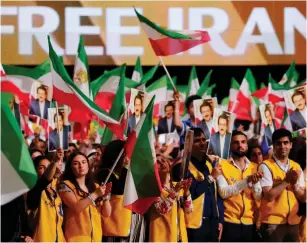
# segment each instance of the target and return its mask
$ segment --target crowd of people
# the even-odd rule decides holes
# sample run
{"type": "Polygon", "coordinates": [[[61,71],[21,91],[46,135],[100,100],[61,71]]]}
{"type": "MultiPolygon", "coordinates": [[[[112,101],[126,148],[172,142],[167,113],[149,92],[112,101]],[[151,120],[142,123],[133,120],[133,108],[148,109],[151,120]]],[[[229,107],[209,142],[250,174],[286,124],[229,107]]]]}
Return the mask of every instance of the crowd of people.
{"type": "MultiPolygon", "coordinates": [[[[201,98],[195,95],[187,98],[185,107],[190,118],[182,121],[179,112],[179,99],[175,94],[174,101],[165,107],[166,118],[158,123],[158,133],[177,132],[181,138],[179,148],[174,144],[160,144],[157,136],[155,145],[156,159],[162,190],[160,195],[144,215],[138,215],[123,207],[123,197],[127,173],[131,161],[123,154],[106,184],[105,183],[112,166],[125,145],[125,141],[115,140],[104,146],[92,143],[89,136],[78,144],[70,143],[66,152],[61,147],[52,153],[47,151],[47,143],[36,136],[28,147],[38,176],[37,184],[28,192],[2,207],[1,221],[2,225],[1,241],[52,242],[113,242],[143,241],[156,242],[255,242],[259,241],[268,242],[296,241],[306,242],[306,138],[300,135],[293,140],[291,132],[284,128],[274,129],[272,136],[272,149],[264,152],[259,142],[259,134],[251,136],[246,134],[241,126],[234,127],[231,135],[223,128],[230,141],[229,156],[225,158],[225,153],[220,152],[221,156],[207,154],[209,134],[206,127],[210,119],[205,120],[206,114],[212,112],[211,104],[204,103],[200,108],[205,117],[200,125],[196,125],[194,114],[193,100],[201,98]],[[185,135],[188,130],[194,131],[193,145],[187,175],[182,178],[181,173],[185,135]]],[[[133,129],[140,112],[136,109],[135,118],[128,123],[129,130],[133,129]]]]}

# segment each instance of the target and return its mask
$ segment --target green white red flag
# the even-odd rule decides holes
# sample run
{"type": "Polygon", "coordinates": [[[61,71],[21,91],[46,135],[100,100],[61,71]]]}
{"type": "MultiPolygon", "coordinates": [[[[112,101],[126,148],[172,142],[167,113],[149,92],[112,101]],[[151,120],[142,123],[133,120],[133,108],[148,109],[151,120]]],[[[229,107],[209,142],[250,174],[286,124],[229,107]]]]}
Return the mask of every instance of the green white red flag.
{"type": "Polygon", "coordinates": [[[12,94],[1,92],[1,180],[4,182],[1,186],[1,206],[11,201],[31,189],[35,184],[37,180],[37,174],[22,133],[12,111],[9,106],[9,101],[13,98],[12,94]]]}
{"type": "Polygon", "coordinates": [[[80,38],[78,48],[78,54],[76,57],[74,69],[73,80],[78,87],[88,98],[92,99],[92,94],[90,84],[90,80],[88,64],[88,60],[84,45],[83,39],[81,35],[80,38]]]}
{"type": "Polygon", "coordinates": [[[130,166],[128,170],[126,180],[124,192],[124,207],[136,213],[143,215],[160,195],[161,190],[161,186],[157,167],[155,150],[154,145],[153,117],[154,97],[153,97],[140,119],[140,120],[134,129],[129,135],[125,147],[127,157],[130,158],[130,166]]]}
{"type": "Polygon", "coordinates": [[[131,79],[134,81],[139,83],[141,80],[143,76],[143,71],[142,69],[140,57],[138,57],[136,63],[131,79]]]}
{"type": "Polygon", "coordinates": [[[51,62],[51,66],[53,83],[53,97],[57,101],[59,105],[64,104],[69,105],[72,109],[76,108],[84,111],[84,116],[89,116],[86,118],[89,122],[93,117],[97,116],[99,120],[101,120],[117,137],[121,137],[123,135],[121,127],[119,122],[112,118],[112,117],[99,107],[90,99],[85,95],[83,93],[71,79],[64,66],[60,59],[55,52],[50,41],[50,37],[48,35],[49,50],[49,54],[51,62]]]}
{"type": "Polygon", "coordinates": [[[174,55],[181,52],[185,51],[191,48],[196,46],[210,41],[209,35],[207,31],[194,31],[186,30],[179,32],[165,29],[161,27],[155,23],[151,21],[139,13],[135,10],[136,14],[141,24],[141,25],[145,32],[154,51],[157,56],[165,56],[174,55]]]}

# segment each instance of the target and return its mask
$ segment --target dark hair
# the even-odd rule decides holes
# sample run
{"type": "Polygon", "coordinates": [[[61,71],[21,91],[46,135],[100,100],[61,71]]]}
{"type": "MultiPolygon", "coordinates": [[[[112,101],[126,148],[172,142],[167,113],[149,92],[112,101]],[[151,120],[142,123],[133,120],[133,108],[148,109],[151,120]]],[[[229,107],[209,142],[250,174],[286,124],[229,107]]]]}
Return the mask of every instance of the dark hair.
{"type": "MultiPolygon", "coordinates": [[[[113,141],[112,141],[106,146],[103,154],[101,158],[101,164],[100,169],[110,169],[113,165],[121,151],[124,147],[125,142],[120,140],[115,140],[113,141]]],[[[121,169],[122,167],[123,157],[122,155],[121,161],[119,161],[114,170],[115,171],[119,172],[121,169]]]]}
{"type": "Polygon", "coordinates": [[[171,101],[170,101],[165,105],[164,110],[165,112],[166,108],[166,107],[171,106],[174,110],[175,108],[175,106],[173,102],[171,101]]]}
{"type": "Polygon", "coordinates": [[[141,100],[141,104],[143,104],[143,97],[141,93],[139,93],[135,96],[134,100],[134,104],[135,104],[136,99],[140,99],[141,100]]]}
{"type": "Polygon", "coordinates": [[[96,190],[96,187],[94,182],[91,176],[89,163],[88,159],[86,155],[78,151],[74,151],[69,157],[66,163],[65,168],[63,175],[63,180],[68,180],[74,185],[77,190],[78,195],[82,197],[87,197],[88,195],[96,190]],[[88,173],[85,178],[85,185],[86,185],[88,189],[88,193],[82,190],[79,185],[74,174],[73,175],[72,167],[72,163],[75,157],[79,155],[82,155],[86,160],[88,164],[89,169],[88,173]]]}
{"type": "Polygon", "coordinates": [[[33,154],[37,152],[38,152],[42,155],[43,155],[41,151],[35,148],[31,149],[29,149],[30,156],[32,157],[33,154]]]}
{"type": "Polygon", "coordinates": [[[292,142],[292,135],[290,131],[284,128],[279,128],[281,129],[278,129],[273,132],[272,139],[273,144],[274,144],[280,139],[283,137],[288,137],[290,142],[292,142]]]}
{"type": "Polygon", "coordinates": [[[39,89],[46,91],[45,92],[47,96],[48,91],[47,93],[47,88],[43,85],[39,86],[37,89],[37,94],[39,89]]]}
{"type": "Polygon", "coordinates": [[[205,101],[201,104],[200,109],[200,113],[202,108],[203,107],[207,107],[205,106],[209,107],[212,112],[213,112],[213,108],[211,104],[209,102],[205,101]]]}
{"type": "Polygon", "coordinates": [[[241,135],[245,136],[246,139],[248,139],[245,133],[241,132],[243,131],[234,130],[232,133],[232,138],[236,136],[241,135]]]}
{"type": "MultiPolygon", "coordinates": [[[[64,121],[64,114],[62,112],[58,112],[58,115],[62,117],[62,121],[64,121]]],[[[55,113],[54,118],[54,122],[56,122],[57,113],[56,115],[55,113]]]]}
{"type": "Polygon", "coordinates": [[[198,137],[202,135],[200,134],[202,134],[206,137],[202,129],[198,127],[192,127],[194,128],[190,128],[190,130],[194,131],[194,137],[198,137]]]}
{"type": "Polygon", "coordinates": [[[189,109],[190,104],[193,103],[194,100],[201,99],[201,96],[199,95],[192,95],[190,96],[186,99],[185,104],[186,109],[189,109]]]}
{"type": "Polygon", "coordinates": [[[247,158],[250,160],[252,150],[256,148],[259,148],[263,156],[263,151],[261,146],[258,144],[254,144],[252,145],[251,145],[248,147],[247,158]]]}
{"type": "Polygon", "coordinates": [[[291,98],[291,99],[294,104],[293,98],[294,99],[295,96],[299,96],[299,95],[303,96],[304,100],[305,98],[305,96],[303,92],[298,90],[296,90],[293,94],[291,98]]]}
{"type": "Polygon", "coordinates": [[[41,156],[36,157],[33,161],[35,169],[37,169],[37,168],[39,165],[40,161],[44,160],[45,159],[49,161],[48,157],[43,155],[39,155],[41,156]]]}
{"type": "Polygon", "coordinates": [[[69,143],[69,146],[67,147],[73,147],[77,150],[78,149],[75,143],[69,143]]]}
{"type": "Polygon", "coordinates": [[[224,119],[227,121],[227,125],[229,121],[229,117],[224,113],[222,113],[218,118],[218,125],[220,120],[220,119],[224,119]]]}

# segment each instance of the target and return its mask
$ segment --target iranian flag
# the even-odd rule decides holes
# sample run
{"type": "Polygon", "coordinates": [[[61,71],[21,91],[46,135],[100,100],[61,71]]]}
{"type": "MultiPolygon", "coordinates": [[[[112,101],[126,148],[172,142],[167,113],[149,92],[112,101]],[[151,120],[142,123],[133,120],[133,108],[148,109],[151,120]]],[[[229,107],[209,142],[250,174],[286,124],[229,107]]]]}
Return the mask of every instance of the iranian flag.
{"type": "MultiPolygon", "coordinates": [[[[127,124],[127,120],[124,115],[126,108],[126,104],[124,91],[125,73],[125,66],[123,66],[121,74],[121,78],[118,87],[115,98],[114,98],[111,109],[109,113],[109,114],[113,119],[118,120],[122,119],[121,120],[123,131],[127,129],[126,128],[125,124],[127,124]],[[124,119],[120,118],[124,117],[124,119]]],[[[110,142],[115,139],[116,135],[115,137],[114,135],[110,129],[106,128],[104,131],[102,138],[101,145],[106,145],[110,142]]]]}
{"type": "Polygon", "coordinates": [[[204,97],[207,96],[209,84],[210,83],[211,75],[213,71],[214,70],[210,70],[207,74],[205,78],[201,84],[199,88],[196,93],[197,94],[201,96],[202,98],[206,98],[204,97]]]}
{"type": "Polygon", "coordinates": [[[294,88],[292,87],[296,86],[299,77],[299,73],[296,71],[295,66],[295,61],[293,61],[286,72],[283,76],[281,80],[277,83],[283,86],[284,84],[287,89],[294,88]]]}
{"type": "Polygon", "coordinates": [[[76,57],[74,69],[73,80],[78,87],[88,98],[92,99],[92,94],[90,84],[89,71],[88,64],[88,60],[84,46],[84,44],[82,36],[80,36],[80,38],[78,48],[78,56],[76,57]]]}
{"type": "Polygon", "coordinates": [[[3,68],[6,75],[1,76],[1,91],[9,92],[19,97],[20,103],[20,112],[25,115],[29,113],[30,102],[31,96],[31,90],[33,88],[32,93],[36,93],[35,87],[40,84],[48,86],[48,90],[51,92],[49,96],[52,96],[52,78],[50,66],[50,62],[51,61],[47,60],[40,65],[34,68],[26,68],[14,66],[7,65],[3,65],[3,68]],[[36,83],[36,86],[32,85],[36,83]]]}
{"type": "Polygon", "coordinates": [[[151,96],[155,96],[154,109],[153,114],[154,118],[159,118],[161,114],[160,113],[160,105],[161,103],[166,101],[167,99],[167,86],[168,78],[166,74],[159,79],[154,82],[149,86],[146,88],[146,92],[151,96]]]}
{"type": "Polygon", "coordinates": [[[141,24],[141,25],[145,32],[154,51],[157,56],[165,56],[174,55],[181,52],[185,51],[191,48],[196,46],[210,41],[209,35],[207,31],[194,31],[186,30],[179,32],[168,30],[161,27],[155,23],[151,21],[139,13],[135,10],[137,16],[141,24]]]}
{"type": "Polygon", "coordinates": [[[142,69],[140,57],[138,57],[136,63],[132,76],[131,80],[132,79],[134,81],[138,83],[140,82],[143,75],[143,71],[142,69]]]}
{"type": "Polygon", "coordinates": [[[130,166],[127,173],[124,192],[124,207],[136,213],[143,215],[160,195],[161,190],[161,186],[157,167],[155,150],[154,145],[154,138],[153,123],[152,119],[154,102],[155,97],[153,97],[140,119],[140,120],[134,129],[129,135],[125,147],[127,156],[130,160],[130,166]]]}
{"type": "Polygon", "coordinates": [[[193,95],[195,95],[199,89],[200,87],[195,66],[193,66],[190,74],[189,79],[187,91],[187,97],[193,95]]]}
{"type": "Polygon", "coordinates": [[[126,68],[123,64],[122,66],[116,68],[110,71],[106,72],[98,78],[91,83],[91,88],[94,100],[95,103],[102,109],[107,111],[108,112],[110,110],[118,88],[121,77],[122,70],[126,68]]]}
{"type": "Polygon", "coordinates": [[[240,84],[235,80],[237,79],[233,78],[231,80],[231,86],[229,92],[229,102],[228,109],[229,111],[233,111],[234,107],[234,103],[235,104],[239,89],[240,89],[240,84]]]}
{"type": "Polygon", "coordinates": [[[9,106],[9,102],[12,98],[11,94],[2,92],[1,95],[1,162],[1,178],[2,182],[1,189],[1,206],[11,201],[31,189],[35,184],[37,180],[37,175],[30,155],[19,126],[9,106]]]}
{"type": "Polygon", "coordinates": [[[241,84],[233,108],[233,113],[235,113],[238,120],[245,120],[252,121],[253,119],[252,115],[255,104],[254,103],[255,101],[251,98],[251,94],[256,91],[256,82],[254,77],[250,69],[247,69],[247,71],[241,84]]]}
{"type": "Polygon", "coordinates": [[[85,95],[83,93],[71,79],[64,66],[60,59],[55,52],[50,41],[50,37],[48,35],[49,50],[49,54],[51,62],[52,75],[53,81],[53,96],[57,101],[59,105],[64,104],[69,105],[72,109],[76,108],[84,111],[84,116],[88,116],[87,120],[91,121],[93,117],[96,116],[111,130],[115,133],[117,137],[121,137],[123,134],[122,130],[118,121],[115,120],[99,107],[90,99],[85,95]]]}
{"type": "Polygon", "coordinates": [[[159,62],[157,65],[153,67],[147,72],[143,75],[139,83],[133,80],[126,77],[125,80],[125,89],[126,101],[129,102],[130,100],[131,93],[131,89],[136,89],[145,92],[146,90],[146,84],[152,79],[158,68],[160,64],[159,62]]]}

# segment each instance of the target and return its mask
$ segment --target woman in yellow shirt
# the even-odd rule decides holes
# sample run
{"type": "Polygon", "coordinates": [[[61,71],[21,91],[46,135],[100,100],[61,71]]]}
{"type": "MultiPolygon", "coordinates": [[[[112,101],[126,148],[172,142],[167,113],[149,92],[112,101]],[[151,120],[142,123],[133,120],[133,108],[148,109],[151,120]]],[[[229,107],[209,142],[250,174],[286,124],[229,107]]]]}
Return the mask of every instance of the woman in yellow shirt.
{"type": "Polygon", "coordinates": [[[111,213],[111,207],[109,201],[109,196],[105,196],[106,186],[102,184],[99,186],[94,183],[90,175],[88,158],[82,152],[76,152],[71,155],[66,164],[62,182],[59,187],[59,193],[64,205],[64,233],[66,241],[71,242],[101,242],[102,238],[101,216],[109,217],[111,213]]]}

